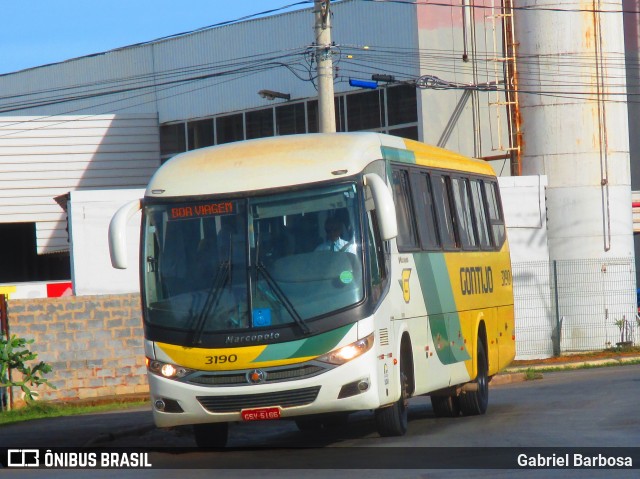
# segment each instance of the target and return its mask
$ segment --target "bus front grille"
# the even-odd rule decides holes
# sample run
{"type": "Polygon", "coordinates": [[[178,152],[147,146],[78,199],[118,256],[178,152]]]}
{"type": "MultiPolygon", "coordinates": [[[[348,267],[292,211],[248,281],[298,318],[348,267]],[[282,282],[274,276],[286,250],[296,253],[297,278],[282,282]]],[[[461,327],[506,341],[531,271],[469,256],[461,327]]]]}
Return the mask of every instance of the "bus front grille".
{"type": "Polygon", "coordinates": [[[315,386],[301,389],[259,394],[229,395],[219,396],[198,396],[197,399],[200,403],[208,412],[215,413],[221,413],[238,412],[243,409],[247,409],[279,406],[283,408],[307,405],[316,400],[320,390],[320,386],[315,386]]]}
{"type": "MultiPolygon", "coordinates": [[[[185,378],[186,382],[203,386],[244,386],[248,384],[247,373],[251,372],[251,370],[242,371],[226,372],[198,372],[185,378]]],[[[329,369],[327,365],[320,365],[313,363],[307,363],[301,366],[270,368],[265,368],[265,383],[269,383],[286,381],[303,379],[315,376],[329,369]]]]}

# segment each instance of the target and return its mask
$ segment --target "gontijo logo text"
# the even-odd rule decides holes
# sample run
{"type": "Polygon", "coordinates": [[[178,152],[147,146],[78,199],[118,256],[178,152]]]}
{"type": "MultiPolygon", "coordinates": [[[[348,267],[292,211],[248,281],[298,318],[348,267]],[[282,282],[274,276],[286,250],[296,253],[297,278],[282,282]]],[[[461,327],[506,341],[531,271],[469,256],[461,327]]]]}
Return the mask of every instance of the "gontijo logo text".
{"type": "Polygon", "coordinates": [[[461,291],[463,295],[471,295],[492,293],[494,288],[493,275],[491,266],[473,266],[469,267],[460,267],[460,281],[461,291]]]}

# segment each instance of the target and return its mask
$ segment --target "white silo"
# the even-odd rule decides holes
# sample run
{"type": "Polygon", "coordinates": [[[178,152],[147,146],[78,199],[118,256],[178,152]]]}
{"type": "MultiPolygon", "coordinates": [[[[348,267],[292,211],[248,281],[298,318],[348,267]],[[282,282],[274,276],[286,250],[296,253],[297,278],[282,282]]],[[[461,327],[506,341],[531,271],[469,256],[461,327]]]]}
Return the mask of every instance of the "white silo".
{"type": "Polygon", "coordinates": [[[523,136],[522,155],[522,174],[544,174],[548,177],[547,200],[549,253],[558,273],[556,314],[562,321],[562,350],[591,349],[615,345],[621,339],[620,320],[635,324],[636,306],[632,218],[628,118],[627,114],[622,1],[546,1],[525,0],[518,3],[514,17],[518,54],[521,126],[523,136]]]}

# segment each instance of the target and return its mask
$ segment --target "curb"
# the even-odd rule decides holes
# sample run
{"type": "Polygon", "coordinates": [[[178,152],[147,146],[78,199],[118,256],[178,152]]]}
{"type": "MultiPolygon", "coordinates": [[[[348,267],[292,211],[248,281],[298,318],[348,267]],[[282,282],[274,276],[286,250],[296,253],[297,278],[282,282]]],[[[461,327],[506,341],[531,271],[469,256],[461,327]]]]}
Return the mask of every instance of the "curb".
{"type": "Polygon", "coordinates": [[[626,357],[609,358],[597,360],[577,361],[569,361],[557,363],[545,363],[543,359],[540,363],[528,365],[512,367],[507,368],[505,371],[494,376],[489,385],[500,385],[531,380],[543,379],[542,372],[536,373],[535,377],[527,379],[527,376],[531,375],[530,371],[540,371],[551,370],[560,372],[564,370],[570,370],[593,367],[601,367],[622,365],[639,361],[640,356],[624,356],[626,357]]]}
{"type": "Polygon", "coordinates": [[[505,370],[505,374],[523,372],[531,370],[568,370],[589,367],[598,367],[616,365],[622,365],[629,363],[640,361],[640,356],[624,356],[626,357],[607,358],[603,359],[591,360],[569,361],[552,363],[545,363],[543,359],[540,363],[528,365],[509,367],[505,370]]]}
{"type": "Polygon", "coordinates": [[[498,374],[493,377],[489,383],[490,387],[492,386],[496,386],[513,383],[525,381],[525,376],[526,376],[524,372],[516,372],[514,373],[510,373],[498,374]]]}

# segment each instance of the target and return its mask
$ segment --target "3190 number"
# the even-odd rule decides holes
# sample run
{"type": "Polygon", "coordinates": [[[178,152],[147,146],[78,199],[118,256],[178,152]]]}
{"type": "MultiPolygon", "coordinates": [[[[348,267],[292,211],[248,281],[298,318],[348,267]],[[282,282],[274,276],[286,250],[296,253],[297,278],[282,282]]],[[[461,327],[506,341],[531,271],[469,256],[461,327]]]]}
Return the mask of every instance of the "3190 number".
{"type": "Polygon", "coordinates": [[[223,364],[228,362],[232,363],[237,361],[237,355],[232,354],[230,355],[205,356],[205,364],[209,365],[214,364],[223,364]]]}
{"type": "Polygon", "coordinates": [[[512,284],[512,280],[511,271],[509,270],[501,270],[502,284],[502,286],[508,286],[512,284]]]}

